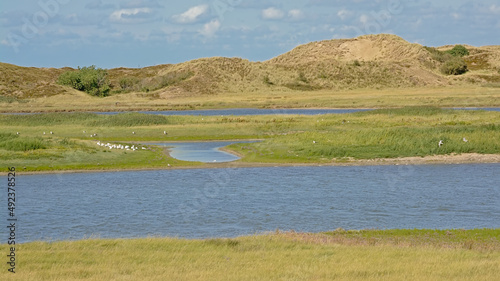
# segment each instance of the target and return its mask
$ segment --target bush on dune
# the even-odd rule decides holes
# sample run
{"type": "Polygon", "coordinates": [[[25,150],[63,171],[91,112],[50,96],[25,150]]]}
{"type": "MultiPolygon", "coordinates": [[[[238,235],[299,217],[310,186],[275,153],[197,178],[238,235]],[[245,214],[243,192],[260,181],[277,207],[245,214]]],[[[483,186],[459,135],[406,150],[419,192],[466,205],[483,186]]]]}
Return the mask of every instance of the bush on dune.
{"type": "Polygon", "coordinates": [[[110,82],[108,79],[108,74],[106,70],[101,68],[97,68],[93,65],[89,67],[79,67],[77,71],[68,71],[61,74],[58,78],[57,83],[61,85],[69,86],[77,90],[83,91],[93,96],[104,97],[109,95],[110,87],[110,82]]]}

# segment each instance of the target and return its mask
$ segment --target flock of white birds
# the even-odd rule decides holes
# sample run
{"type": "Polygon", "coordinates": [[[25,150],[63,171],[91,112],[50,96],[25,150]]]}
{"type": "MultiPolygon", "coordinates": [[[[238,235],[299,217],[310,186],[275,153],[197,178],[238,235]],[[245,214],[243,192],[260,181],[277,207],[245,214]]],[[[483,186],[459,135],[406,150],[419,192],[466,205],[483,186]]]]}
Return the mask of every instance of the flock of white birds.
{"type": "MultiPolygon", "coordinates": [[[[110,149],[120,149],[130,151],[134,151],[139,149],[139,147],[137,147],[134,145],[130,146],[128,145],[116,144],[106,143],[102,143],[99,141],[97,141],[97,145],[102,147],[106,147],[110,149]]],[[[146,150],[146,147],[141,147],[142,150],[146,150]]]]}

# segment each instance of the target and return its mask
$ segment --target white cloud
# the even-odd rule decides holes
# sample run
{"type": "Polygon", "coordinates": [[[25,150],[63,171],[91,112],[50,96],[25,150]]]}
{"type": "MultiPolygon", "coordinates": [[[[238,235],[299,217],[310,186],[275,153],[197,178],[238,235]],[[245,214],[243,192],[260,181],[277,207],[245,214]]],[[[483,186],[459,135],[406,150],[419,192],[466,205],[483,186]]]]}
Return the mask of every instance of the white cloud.
{"type": "Polygon", "coordinates": [[[366,15],[364,14],[360,16],[360,19],[359,19],[362,24],[367,24],[369,20],[369,17],[366,15]]]}
{"type": "Polygon", "coordinates": [[[498,6],[494,4],[495,5],[491,5],[489,9],[492,13],[496,14],[500,14],[500,6],[498,6]]]}
{"type": "Polygon", "coordinates": [[[134,8],[132,9],[124,9],[118,10],[114,12],[110,15],[110,22],[125,23],[134,23],[144,21],[145,16],[151,15],[153,11],[149,8],[134,8]]]}
{"type": "Polygon", "coordinates": [[[304,18],[304,14],[301,10],[297,9],[293,9],[288,12],[288,17],[293,20],[300,20],[304,18]]]}
{"type": "Polygon", "coordinates": [[[210,38],[216,35],[214,34],[220,29],[221,23],[220,24],[219,20],[215,19],[210,22],[205,24],[203,28],[203,29],[200,30],[199,33],[206,37],[210,38]]]}
{"type": "Polygon", "coordinates": [[[344,20],[348,18],[352,15],[352,12],[348,10],[344,9],[340,9],[342,10],[338,11],[337,16],[342,20],[344,20]]]}
{"type": "Polygon", "coordinates": [[[269,8],[262,11],[262,18],[268,20],[277,20],[282,19],[285,15],[285,14],[282,10],[272,7],[269,8]]]}
{"type": "Polygon", "coordinates": [[[179,15],[174,15],[172,18],[175,22],[183,24],[193,23],[197,21],[200,17],[201,16],[207,12],[209,7],[208,5],[198,5],[200,6],[195,6],[190,8],[185,12],[179,15]]]}
{"type": "Polygon", "coordinates": [[[9,46],[9,47],[14,45],[9,41],[5,39],[3,39],[0,43],[2,45],[9,46]]]}

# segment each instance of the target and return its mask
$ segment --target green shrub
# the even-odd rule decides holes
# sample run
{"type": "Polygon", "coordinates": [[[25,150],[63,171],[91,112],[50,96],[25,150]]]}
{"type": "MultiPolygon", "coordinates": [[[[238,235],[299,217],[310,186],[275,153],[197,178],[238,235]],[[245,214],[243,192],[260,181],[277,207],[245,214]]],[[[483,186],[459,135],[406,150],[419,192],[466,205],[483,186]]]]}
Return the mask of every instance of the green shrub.
{"type": "Polygon", "coordinates": [[[453,57],[452,55],[446,52],[444,52],[440,51],[435,48],[431,47],[425,47],[426,50],[431,54],[431,58],[439,62],[443,63],[447,61],[452,59],[453,57]]]}
{"type": "Polygon", "coordinates": [[[453,49],[446,51],[448,53],[452,55],[453,56],[458,57],[462,57],[466,56],[470,54],[467,48],[462,45],[455,45],[453,49]]]}
{"type": "Polygon", "coordinates": [[[120,88],[125,91],[129,91],[134,90],[135,86],[141,81],[137,78],[135,77],[124,77],[119,80],[119,82],[120,88]]]}
{"type": "Polygon", "coordinates": [[[455,58],[447,61],[442,65],[440,70],[443,74],[450,75],[459,75],[463,74],[468,71],[466,62],[462,59],[457,57],[455,58]]]}
{"type": "MultiPolygon", "coordinates": [[[[432,59],[442,63],[440,70],[443,74],[448,75],[459,75],[467,72],[468,70],[467,65],[463,58],[459,54],[464,53],[463,49],[458,46],[464,47],[458,44],[453,50],[456,50],[452,52],[452,50],[446,52],[440,51],[432,47],[424,47],[430,54],[432,59]]],[[[468,55],[468,52],[466,48],[465,52],[466,50],[468,55]]]]}
{"type": "Polygon", "coordinates": [[[61,74],[58,78],[57,83],[61,85],[66,85],[78,90],[83,91],[93,96],[103,97],[108,95],[110,90],[110,83],[108,79],[108,74],[106,70],[97,67],[93,65],[89,67],[77,68],[79,69],[75,71],[69,71],[61,74]]]}

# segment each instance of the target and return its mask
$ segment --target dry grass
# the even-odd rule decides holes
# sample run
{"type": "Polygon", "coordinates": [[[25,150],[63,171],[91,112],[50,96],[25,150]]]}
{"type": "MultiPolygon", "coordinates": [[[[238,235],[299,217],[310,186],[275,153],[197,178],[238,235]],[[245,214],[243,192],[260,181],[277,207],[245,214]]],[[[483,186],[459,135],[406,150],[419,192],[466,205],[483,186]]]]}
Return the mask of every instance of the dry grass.
{"type": "Polygon", "coordinates": [[[408,89],[397,89],[371,90],[367,89],[344,91],[318,90],[309,92],[297,91],[286,88],[282,88],[270,90],[261,90],[248,93],[235,92],[231,93],[220,93],[202,96],[165,94],[165,98],[156,99],[152,94],[145,94],[133,93],[116,95],[104,98],[96,98],[75,90],[70,90],[67,94],[44,98],[30,100],[22,103],[14,102],[1,104],[0,112],[43,112],[66,111],[121,111],[164,110],[208,109],[225,108],[379,108],[413,106],[468,107],[500,107],[500,89],[491,83],[486,85],[408,89]]]}
{"type": "MultiPolygon", "coordinates": [[[[432,237],[434,230],[424,231],[410,231],[405,235],[398,231],[385,234],[365,232],[366,238],[350,238],[354,233],[320,234],[282,233],[227,239],[187,240],[164,238],[98,240],[94,239],[69,242],[35,242],[18,245],[16,276],[4,270],[0,273],[1,280],[205,280],[427,280],[496,280],[500,271],[500,252],[498,246],[498,230],[471,230],[456,242],[457,247],[447,247],[450,235],[442,235],[435,241],[407,245],[389,242],[394,239],[425,240],[421,232],[428,232],[432,237]],[[485,249],[476,249],[473,245],[478,233],[489,246],[485,249]]],[[[2,243],[0,252],[5,253],[7,247],[2,243]]],[[[449,231],[453,234],[459,231],[449,231]]]]}

